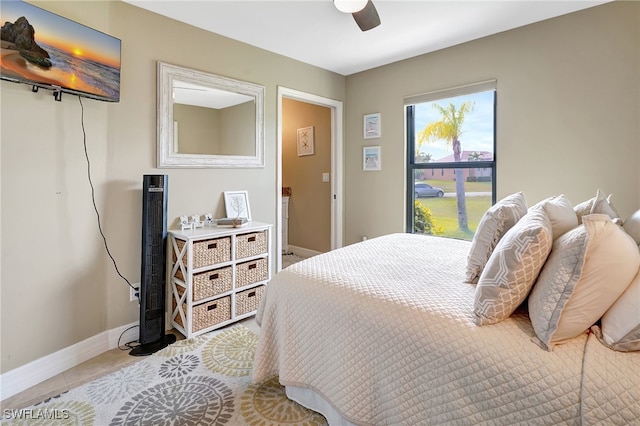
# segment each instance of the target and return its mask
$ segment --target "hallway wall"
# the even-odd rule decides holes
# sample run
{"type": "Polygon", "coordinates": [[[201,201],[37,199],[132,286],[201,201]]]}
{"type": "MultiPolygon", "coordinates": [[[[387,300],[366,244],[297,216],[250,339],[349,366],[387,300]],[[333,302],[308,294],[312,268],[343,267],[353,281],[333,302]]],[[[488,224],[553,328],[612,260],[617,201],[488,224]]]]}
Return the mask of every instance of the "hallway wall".
{"type": "Polygon", "coordinates": [[[292,193],[289,203],[289,245],[325,253],[331,249],[331,183],[322,181],[323,173],[331,173],[331,110],[325,107],[284,98],[282,105],[282,146],[283,163],[282,170],[283,187],[291,187],[292,193]],[[313,126],[314,146],[314,155],[297,156],[297,129],[313,126]]]}

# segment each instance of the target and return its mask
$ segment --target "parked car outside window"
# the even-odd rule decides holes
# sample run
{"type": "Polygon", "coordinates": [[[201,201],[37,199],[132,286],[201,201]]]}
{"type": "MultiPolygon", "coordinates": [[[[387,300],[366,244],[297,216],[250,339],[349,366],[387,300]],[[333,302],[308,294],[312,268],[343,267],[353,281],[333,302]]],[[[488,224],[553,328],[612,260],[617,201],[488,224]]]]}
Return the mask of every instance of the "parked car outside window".
{"type": "Polygon", "coordinates": [[[415,198],[428,197],[444,197],[444,191],[440,188],[436,187],[432,187],[431,185],[424,183],[417,183],[414,190],[415,192],[415,198]]]}

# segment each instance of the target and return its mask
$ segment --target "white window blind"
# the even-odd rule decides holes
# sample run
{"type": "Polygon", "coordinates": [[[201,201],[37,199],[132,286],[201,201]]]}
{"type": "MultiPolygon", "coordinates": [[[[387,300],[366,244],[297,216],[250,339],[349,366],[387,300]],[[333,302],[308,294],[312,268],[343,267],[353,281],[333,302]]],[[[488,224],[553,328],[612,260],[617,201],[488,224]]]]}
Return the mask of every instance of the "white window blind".
{"type": "Polygon", "coordinates": [[[497,82],[495,79],[482,82],[465,85],[416,95],[409,96],[404,98],[404,105],[413,105],[421,103],[429,102],[445,98],[449,98],[464,95],[492,90],[496,90],[497,82]]]}

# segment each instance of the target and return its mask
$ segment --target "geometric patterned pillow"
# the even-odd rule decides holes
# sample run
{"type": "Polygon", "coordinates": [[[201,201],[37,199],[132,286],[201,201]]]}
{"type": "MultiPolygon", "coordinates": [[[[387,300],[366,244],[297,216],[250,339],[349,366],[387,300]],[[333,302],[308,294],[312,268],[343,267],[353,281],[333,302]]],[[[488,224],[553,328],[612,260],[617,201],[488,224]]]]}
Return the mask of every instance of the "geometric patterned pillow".
{"type": "Polygon", "coordinates": [[[496,245],[506,232],[518,222],[527,212],[527,205],[523,192],[518,192],[504,198],[488,209],[482,217],[474,236],[470,250],[468,255],[466,273],[466,282],[471,283],[477,283],[480,276],[496,245]]]}
{"type": "Polygon", "coordinates": [[[595,324],[625,291],[638,271],[640,264],[640,253],[634,241],[607,215],[603,214],[583,215],[582,225],[569,231],[557,239],[528,299],[529,315],[536,335],[547,350],[552,350],[555,345],[572,339],[581,334],[595,324]]]}
{"type": "Polygon", "coordinates": [[[499,242],[489,260],[478,281],[474,299],[474,322],[479,326],[498,323],[509,317],[526,298],[530,292],[551,250],[553,242],[553,232],[551,222],[542,206],[534,206],[529,211],[516,225],[509,230],[499,242]]]}

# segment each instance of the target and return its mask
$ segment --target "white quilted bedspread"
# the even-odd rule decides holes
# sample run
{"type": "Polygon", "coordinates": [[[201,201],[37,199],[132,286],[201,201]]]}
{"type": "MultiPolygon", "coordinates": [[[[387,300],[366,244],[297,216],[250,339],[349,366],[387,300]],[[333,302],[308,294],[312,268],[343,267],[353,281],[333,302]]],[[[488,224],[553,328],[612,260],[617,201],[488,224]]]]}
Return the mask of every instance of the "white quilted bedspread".
{"type": "MultiPolygon", "coordinates": [[[[469,242],[408,234],[393,234],[363,242],[308,259],[283,270],[270,282],[256,317],[261,328],[253,375],[257,383],[278,374],[281,384],[313,389],[324,397],[347,419],[356,424],[386,425],[451,424],[589,424],[603,418],[613,420],[612,407],[601,408],[600,399],[608,400],[617,386],[601,392],[591,389],[587,419],[581,405],[583,356],[586,345],[601,344],[585,334],[547,353],[534,342],[535,333],[525,312],[518,312],[502,323],[480,327],[474,325],[472,304],[475,285],[463,283],[469,242]]],[[[605,359],[612,350],[590,352],[594,366],[605,359]]],[[[603,378],[598,375],[585,384],[585,388],[601,386],[603,378]]],[[[640,418],[636,408],[627,408],[626,418],[640,418]]],[[[630,389],[630,399],[638,402],[638,390],[630,389]]],[[[638,375],[640,366],[635,357],[635,371],[626,373],[638,375]]]]}

